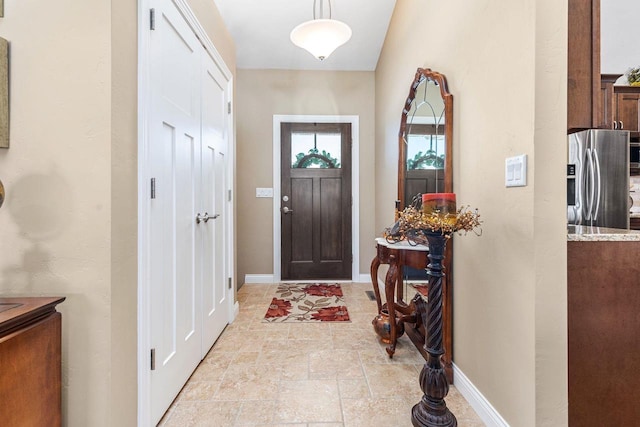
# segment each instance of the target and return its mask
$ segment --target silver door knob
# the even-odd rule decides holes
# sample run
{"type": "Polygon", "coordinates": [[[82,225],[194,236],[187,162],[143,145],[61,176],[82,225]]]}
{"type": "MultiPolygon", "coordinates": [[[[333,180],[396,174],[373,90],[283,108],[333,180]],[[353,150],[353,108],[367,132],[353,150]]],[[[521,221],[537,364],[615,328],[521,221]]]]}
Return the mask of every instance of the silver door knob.
{"type": "Polygon", "coordinates": [[[288,208],[289,207],[284,207],[283,206],[282,211],[284,214],[288,214],[293,212],[293,210],[288,208]]]}
{"type": "Polygon", "coordinates": [[[216,219],[221,215],[219,214],[215,214],[211,216],[210,216],[206,211],[204,215],[201,215],[199,212],[196,216],[196,223],[199,224],[200,222],[204,222],[206,223],[209,221],[207,220],[216,219]]]}
{"type": "Polygon", "coordinates": [[[221,215],[219,214],[215,214],[211,216],[210,217],[206,211],[202,219],[206,224],[208,221],[209,220],[218,218],[221,215]]]}

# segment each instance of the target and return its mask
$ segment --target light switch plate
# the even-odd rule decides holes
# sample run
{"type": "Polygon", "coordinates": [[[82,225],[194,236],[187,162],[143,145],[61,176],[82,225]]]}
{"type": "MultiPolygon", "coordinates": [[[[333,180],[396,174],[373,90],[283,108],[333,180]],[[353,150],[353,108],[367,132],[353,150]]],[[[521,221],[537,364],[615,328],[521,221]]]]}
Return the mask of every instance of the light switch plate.
{"type": "Polygon", "coordinates": [[[259,198],[272,198],[273,196],[273,188],[256,188],[256,197],[259,198]]]}
{"type": "Polygon", "coordinates": [[[505,159],[505,186],[510,187],[527,186],[527,155],[523,154],[505,159]]]}

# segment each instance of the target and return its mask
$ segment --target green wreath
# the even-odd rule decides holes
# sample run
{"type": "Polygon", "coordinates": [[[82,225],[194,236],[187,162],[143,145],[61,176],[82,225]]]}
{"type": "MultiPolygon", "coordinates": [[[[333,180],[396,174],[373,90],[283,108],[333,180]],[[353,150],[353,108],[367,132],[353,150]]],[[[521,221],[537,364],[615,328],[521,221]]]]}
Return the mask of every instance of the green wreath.
{"type": "Polygon", "coordinates": [[[424,169],[425,166],[440,169],[444,168],[445,155],[443,154],[438,156],[435,150],[428,150],[424,153],[421,151],[416,154],[412,159],[407,159],[407,166],[408,170],[424,169]]]}
{"type": "Polygon", "coordinates": [[[313,166],[319,166],[319,168],[340,168],[340,163],[337,158],[332,157],[331,154],[324,150],[320,153],[316,148],[311,148],[308,154],[302,153],[302,152],[296,155],[296,159],[293,165],[293,168],[309,168],[313,166]]]}

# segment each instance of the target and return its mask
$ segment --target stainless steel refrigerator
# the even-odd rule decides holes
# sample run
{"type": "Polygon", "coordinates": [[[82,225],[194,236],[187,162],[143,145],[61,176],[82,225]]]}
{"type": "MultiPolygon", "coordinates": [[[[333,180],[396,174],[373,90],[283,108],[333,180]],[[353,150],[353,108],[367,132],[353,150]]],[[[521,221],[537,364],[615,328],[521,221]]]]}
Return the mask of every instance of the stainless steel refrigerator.
{"type": "Polygon", "coordinates": [[[567,198],[567,216],[569,224],[629,229],[629,140],[630,136],[629,131],[596,129],[591,129],[568,135],[567,198]]]}

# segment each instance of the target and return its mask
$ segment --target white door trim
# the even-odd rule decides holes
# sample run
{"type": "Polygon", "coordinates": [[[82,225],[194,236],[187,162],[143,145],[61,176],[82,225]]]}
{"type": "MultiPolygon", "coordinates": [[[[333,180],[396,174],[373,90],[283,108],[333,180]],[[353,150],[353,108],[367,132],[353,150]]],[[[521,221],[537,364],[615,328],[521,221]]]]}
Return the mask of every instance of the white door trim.
{"type": "Polygon", "coordinates": [[[360,276],[359,269],[359,163],[359,116],[353,115],[344,116],[324,115],[273,115],[273,140],[272,144],[273,154],[273,235],[274,247],[273,282],[281,282],[281,237],[280,204],[281,195],[280,174],[281,170],[280,165],[281,139],[280,124],[284,122],[297,123],[350,123],[352,135],[352,249],[353,256],[352,269],[352,281],[359,281],[360,276]]]}
{"type": "MultiPolygon", "coordinates": [[[[148,250],[149,234],[149,197],[150,191],[149,174],[147,164],[149,139],[148,132],[150,93],[150,11],[153,6],[153,0],[138,0],[138,243],[137,248],[138,254],[137,331],[137,344],[138,426],[150,425],[151,413],[150,388],[151,384],[150,365],[150,350],[151,346],[149,262],[148,250]]],[[[228,117],[228,151],[229,155],[228,172],[228,189],[231,197],[225,197],[227,204],[226,227],[228,234],[226,251],[229,255],[225,275],[235,285],[234,260],[234,219],[233,196],[236,151],[233,107],[228,117]]],[[[229,98],[229,102],[233,103],[233,75],[185,0],[172,0],[227,80],[229,98]]],[[[239,310],[233,296],[229,301],[229,323],[233,322],[239,310]]]]}

